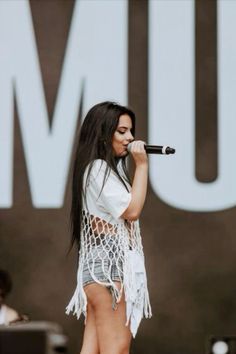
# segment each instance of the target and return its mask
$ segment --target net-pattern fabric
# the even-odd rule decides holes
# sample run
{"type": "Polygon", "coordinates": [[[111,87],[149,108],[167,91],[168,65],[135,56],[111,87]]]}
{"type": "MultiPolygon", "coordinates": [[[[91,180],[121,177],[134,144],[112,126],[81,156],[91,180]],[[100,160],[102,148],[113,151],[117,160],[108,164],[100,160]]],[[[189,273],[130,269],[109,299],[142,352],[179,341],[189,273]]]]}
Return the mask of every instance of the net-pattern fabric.
{"type": "Polygon", "coordinates": [[[127,221],[119,218],[116,223],[109,223],[97,216],[90,214],[88,210],[83,210],[82,214],[81,243],[79,253],[79,262],[77,276],[77,287],[73,296],[65,312],[68,314],[72,311],[79,318],[82,312],[86,319],[87,309],[87,300],[85,292],[83,288],[83,270],[86,266],[94,281],[105,286],[111,287],[116,301],[118,304],[124,290],[126,305],[126,325],[130,325],[131,333],[135,336],[140,322],[143,316],[147,318],[152,315],[148,292],[143,250],[140,232],[139,221],[127,221]],[[111,276],[111,266],[116,266],[118,278],[121,284],[120,290],[111,276]],[[97,278],[95,274],[95,267],[98,262],[101,266],[103,275],[103,280],[97,278]]]}

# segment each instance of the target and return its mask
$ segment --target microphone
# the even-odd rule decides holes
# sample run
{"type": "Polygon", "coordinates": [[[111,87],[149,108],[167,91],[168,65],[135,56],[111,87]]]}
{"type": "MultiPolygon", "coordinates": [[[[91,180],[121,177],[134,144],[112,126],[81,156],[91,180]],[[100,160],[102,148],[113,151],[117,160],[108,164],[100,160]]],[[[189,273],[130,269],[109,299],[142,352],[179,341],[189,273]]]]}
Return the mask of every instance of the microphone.
{"type": "MultiPolygon", "coordinates": [[[[146,145],[145,143],[144,147],[146,151],[147,154],[173,154],[175,153],[175,149],[168,146],[164,146],[150,145],[146,145]]],[[[133,143],[129,143],[127,149],[130,153],[131,149],[131,144],[133,143]]]]}

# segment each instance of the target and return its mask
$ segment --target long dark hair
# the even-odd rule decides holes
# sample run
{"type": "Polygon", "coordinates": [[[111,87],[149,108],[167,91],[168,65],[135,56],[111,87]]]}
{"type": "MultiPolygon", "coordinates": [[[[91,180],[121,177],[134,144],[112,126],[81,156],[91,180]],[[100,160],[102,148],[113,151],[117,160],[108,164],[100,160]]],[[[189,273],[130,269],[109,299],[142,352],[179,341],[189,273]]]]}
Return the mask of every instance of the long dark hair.
{"type": "Polygon", "coordinates": [[[76,240],[78,247],[80,243],[80,234],[82,215],[83,178],[86,167],[90,164],[88,171],[87,178],[88,178],[92,167],[93,161],[97,159],[101,159],[107,161],[107,167],[105,173],[102,189],[105,183],[107,177],[112,170],[116,173],[121,182],[127,187],[117,168],[118,161],[121,161],[121,166],[123,170],[126,181],[130,182],[126,166],[126,157],[118,157],[114,156],[112,148],[112,139],[118,125],[120,116],[126,113],[131,118],[132,124],[131,132],[134,137],[135,130],[135,114],[128,108],[113,102],[108,101],[97,104],[90,109],[85,118],[81,127],[74,163],[72,185],[72,200],[70,217],[71,223],[71,241],[70,250],[73,246],[76,240]]]}

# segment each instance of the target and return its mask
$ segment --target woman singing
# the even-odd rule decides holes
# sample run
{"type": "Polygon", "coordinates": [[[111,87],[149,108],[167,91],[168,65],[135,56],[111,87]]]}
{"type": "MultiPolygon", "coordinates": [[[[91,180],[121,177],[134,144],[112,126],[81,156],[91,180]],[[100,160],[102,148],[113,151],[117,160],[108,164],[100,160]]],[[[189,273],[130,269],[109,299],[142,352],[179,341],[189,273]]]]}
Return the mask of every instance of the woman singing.
{"type": "Polygon", "coordinates": [[[83,312],[85,319],[85,329],[81,354],[128,354],[131,340],[135,336],[142,317],[151,317],[151,309],[148,292],[142,244],[138,219],[141,213],[146,197],[148,170],[148,162],[143,141],[134,141],[135,121],[135,114],[129,109],[112,102],[103,102],[92,107],[86,116],[82,125],[75,160],[73,176],[71,218],[72,224],[72,246],[75,240],[79,247],[79,259],[76,290],[66,310],[67,315],[73,310],[78,319],[83,312]],[[130,152],[135,164],[135,171],[132,185],[128,175],[125,162],[128,154],[127,147],[132,142],[130,152]]]}

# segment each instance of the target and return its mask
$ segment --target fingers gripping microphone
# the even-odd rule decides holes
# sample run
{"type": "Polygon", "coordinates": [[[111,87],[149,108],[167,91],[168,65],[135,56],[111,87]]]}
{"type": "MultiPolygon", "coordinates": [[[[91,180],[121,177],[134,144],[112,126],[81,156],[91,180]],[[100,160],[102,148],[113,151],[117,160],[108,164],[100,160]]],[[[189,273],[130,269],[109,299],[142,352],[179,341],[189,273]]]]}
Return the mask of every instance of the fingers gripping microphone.
{"type": "MultiPolygon", "coordinates": [[[[147,154],[173,154],[175,153],[175,149],[168,146],[164,146],[150,145],[146,145],[145,143],[144,147],[146,151],[147,154]]],[[[131,142],[128,146],[128,150],[130,153],[131,149],[131,144],[132,144],[131,142]]]]}

